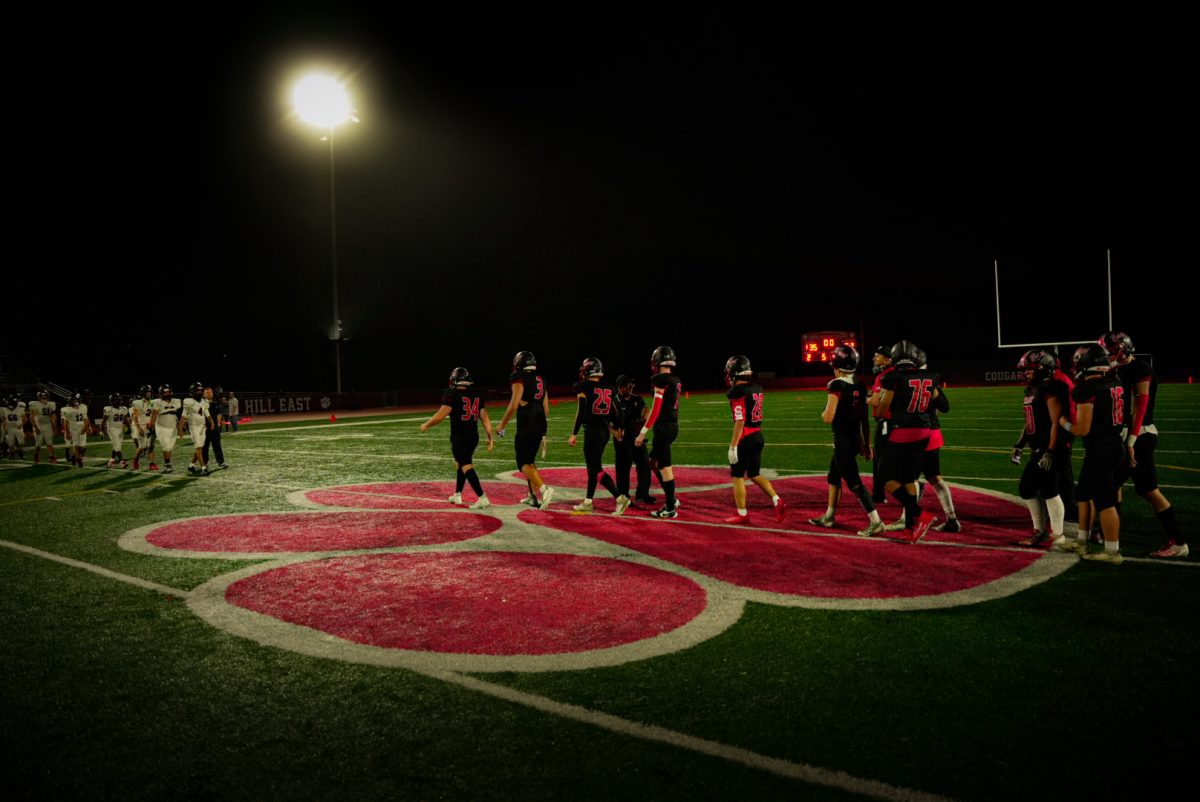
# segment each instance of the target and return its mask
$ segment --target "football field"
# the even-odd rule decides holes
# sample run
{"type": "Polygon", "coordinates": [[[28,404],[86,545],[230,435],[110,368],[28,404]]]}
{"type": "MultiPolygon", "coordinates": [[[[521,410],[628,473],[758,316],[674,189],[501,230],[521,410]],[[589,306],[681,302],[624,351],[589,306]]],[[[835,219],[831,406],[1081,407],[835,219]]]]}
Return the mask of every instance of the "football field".
{"type": "MultiPolygon", "coordinates": [[[[177,445],[174,475],[107,468],[108,441],[93,435],[87,467],[0,461],[0,746],[5,756],[4,798],[695,799],[1154,799],[1189,783],[1200,709],[1193,687],[1200,664],[1200,570],[1195,556],[1170,562],[1146,557],[1166,540],[1149,507],[1128,488],[1121,512],[1123,565],[1114,566],[1015,545],[1031,528],[1009,456],[1024,422],[1021,387],[951,390],[942,463],[964,526],[959,534],[932,532],[919,545],[854,535],[867,521],[854,498],[843,498],[833,530],[806,523],[824,510],[831,435],[820,419],[825,392],[768,392],[763,465],[790,509],[782,522],[752,486],[750,526],[722,525],[732,510],[726,455],[732,424],[722,395],[694,393],[682,402],[675,452],[681,509],[674,521],[651,520],[643,504],[617,519],[602,487],[592,515],[571,514],[583,491],[583,446],[567,447],[575,404],[553,406],[545,476],[558,493],[548,512],[521,505],[526,485],[514,477],[512,434],[475,455],[493,507],[475,512],[447,504],[454,476],[447,423],[421,434],[428,413],[249,425],[222,439],[230,469],[199,478],[186,474],[190,443],[177,445]]],[[[1200,532],[1200,389],[1163,384],[1157,402],[1159,480],[1186,533],[1200,532]]],[[[880,507],[888,522],[900,514],[895,502],[880,507]]],[[[923,508],[943,514],[931,492],[923,508]]]]}

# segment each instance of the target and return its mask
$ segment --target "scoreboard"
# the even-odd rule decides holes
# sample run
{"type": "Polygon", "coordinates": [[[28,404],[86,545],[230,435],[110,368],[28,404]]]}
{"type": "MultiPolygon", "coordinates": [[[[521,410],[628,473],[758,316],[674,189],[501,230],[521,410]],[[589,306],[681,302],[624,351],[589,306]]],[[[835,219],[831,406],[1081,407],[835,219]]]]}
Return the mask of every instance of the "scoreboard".
{"type": "Polygon", "coordinates": [[[832,351],[836,346],[843,345],[858,348],[857,336],[854,332],[838,331],[809,332],[802,335],[802,363],[807,364],[827,364],[832,357],[832,351]]]}

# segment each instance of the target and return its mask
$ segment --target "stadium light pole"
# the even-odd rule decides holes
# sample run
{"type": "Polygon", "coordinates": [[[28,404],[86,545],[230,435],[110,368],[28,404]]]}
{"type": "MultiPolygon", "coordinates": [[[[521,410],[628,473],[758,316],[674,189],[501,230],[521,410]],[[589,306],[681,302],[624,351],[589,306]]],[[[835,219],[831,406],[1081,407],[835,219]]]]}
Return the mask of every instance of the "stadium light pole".
{"type": "Polygon", "coordinates": [[[328,141],[329,147],[330,182],[330,213],[333,325],[331,337],[335,344],[336,393],[342,393],[341,346],[343,330],[340,316],[337,256],[335,161],[334,156],[334,134],[337,127],[346,123],[359,121],[353,110],[345,86],[329,75],[313,74],[299,80],[293,89],[293,106],[298,117],[305,122],[327,132],[321,141],[328,141]]]}

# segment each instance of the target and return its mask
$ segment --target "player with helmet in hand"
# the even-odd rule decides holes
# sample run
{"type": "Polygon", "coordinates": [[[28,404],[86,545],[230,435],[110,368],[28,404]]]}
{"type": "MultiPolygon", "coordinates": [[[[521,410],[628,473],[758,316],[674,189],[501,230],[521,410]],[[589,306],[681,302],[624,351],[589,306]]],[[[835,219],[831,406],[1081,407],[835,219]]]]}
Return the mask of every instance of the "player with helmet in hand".
{"type": "Polygon", "coordinates": [[[787,507],[767,479],[760,475],[762,458],[765,442],[761,431],[764,419],[764,392],[761,386],[751,381],[753,375],[750,361],[745,355],[734,355],[725,362],[725,377],[733,422],[732,440],[727,454],[730,463],[736,515],[724,519],[725,523],[745,524],[749,522],[745,482],[747,477],[772,500],[776,521],[782,521],[787,507]]]}
{"type": "MultiPolygon", "coordinates": [[[[943,522],[932,527],[934,531],[949,533],[958,533],[962,531],[961,524],[956,515],[951,488],[942,475],[940,457],[944,442],[939,415],[949,413],[950,406],[944,383],[939,373],[938,383],[934,386],[938,393],[933,396],[929,412],[931,421],[931,435],[922,458],[921,470],[929,486],[933,488],[946,517],[943,522]]],[[[918,349],[920,357],[919,366],[920,370],[928,370],[927,357],[923,349],[918,349]]],[[[918,492],[918,501],[922,497],[918,492]]]]}
{"type": "Polygon", "coordinates": [[[509,403],[496,430],[501,436],[510,420],[515,416],[517,423],[517,432],[514,442],[517,466],[526,478],[530,494],[523,502],[534,507],[544,507],[552,501],[554,489],[542,481],[536,465],[539,447],[544,458],[546,450],[547,420],[549,415],[549,396],[545,382],[538,370],[536,357],[529,351],[520,351],[514,356],[512,364],[513,373],[509,377],[511,395],[509,403]]]}
{"type": "Polygon", "coordinates": [[[920,369],[925,360],[924,352],[910,340],[901,340],[893,345],[890,355],[894,370],[883,374],[880,381],[881,391],[878,401],[877,418],[887,419],[890,425],[880,464],[880,472],[886,483],[885,488],[905,509],[905,539],[916,544],[923,538],[934,520],[931,514],[921,511],[917,496],[917,481],[921,471],[924,454],[932,433],[931,407],[939,392],[940,378],[936,373],[920,369]]]}
{"type": "Polygon", "coordinates": [[[1018,493],[1030,509],[1034,533],[1018,543],[1024,546],[1040,546],[1049,543],[1057,549],[1069,544],[1064,532],[1065,504],[1060,492],[1061,472],[1055,462],[1063,452],[1062,442],[1068,434],[1058,423],[1069,414],[1071,388],[1058,377],[1055,354],[1049,348],[1031,348],[1024,353],[1017,364],[1017,371],[1023,373],[1028,383],[1024,392],[1023,405],[1025,424],[1021,436],[1014,446],[1013,461],[1018,463],[1025,447],[1029,447],[1031,456],[1021,475],[1018,493]]]}
{"type": "Polygon", "coordinates": [[[597,483],[601,484],[615,499],[614,515],[622,515],[630,504],[630,498],[620,493],[615,482],[603,469],[603,455],[611,436],[621,440],[623,435],[619,410],[616,400],[617,388],[611,384],[603,381],[604,367],[598,358],[590,357],[583,360],[579,373],[580,380],[572,388],[577,400],[577,409],[572,435],[567,439],[571,448],[575,446],[580,428],[584,427],[584,451],[587,475],[587,488],[585,500],[573,509],[580,513],[591,513],[597,483]]]}
{"type": "Polygon", "coordinates": [[[1119,550],[1119,514],[1116,507],[1117,495],[1116,477],[1125,454],[1120,434],[1125,425],[1124,390],[1103,346],[1094,343],[1078,347],[1072,358],[1072,370],[1077,384],[1073,391],[1077,420],[1073,424],[1064,416],[1059,419],[1060,426],[1084,439],[1085,455],[1076,490],[1076,498],[1079,509],[1079,526],[1076,543],[1064,544],[1063,550],[1079,552],[1087,559],[1119,564],[1124,560],[1119,550]],[[1087,541],[1094,515],[1098,517],[1104,538],[1104,551],[1089,555],[1087,541]]]}
{"type": "Polygon", "coordinates": [[[1159,488],[1155,462],[1158,434],[1153,418],[1158,386],[1157,378],[1150,362],[1134,357],[1134,346],[1129,335],[1121,331],[1108,331],[1101,337],[1100,343],[1105,349],[1122,385],[1126,404],[1125,417],[1127,428],[1125,440],[1125,460],[1116,477],[1118,488],[1124,485],[1127,479],[1132,478],[1135,492],[1149,504],[1166,533],[1168,541],[1165,547],[1150,554],[1155,557],[1169,558],[1186,557],[1189,552],[1185,534],[1180,528],[1175,516],[1175,510],[1159,488]]]}
{"type": "Polygon", "coordinates": [[[144,384],[139,388],[138,397],[130,403],[130,426],[136,449],[132,463],[132,469],[137,471],[140,467],[140,459],[148,454],[148,469],[153,470],[159,470],[154,461],[155,428],[150,423],[153,413],[153,390],[150,384],[144,384]]]}
{"type": "Polygon", "coordinates": [[[204,384],[194,381],[189,387],[189,397],[183,400],[183,417],[179,424],[179,435],[183,436],[185,424],[194,447],[194,454],[188,468],[188,473],[197,473],[207,476],[209,472],[204,446],[207,441],[207,433],[212,424],[208,401],[204,396],[204,384]]]}
{"type": "Polygon", "coordinates": [[[29,404],[29,415],[33,431],[35,447],[33,460],[35,464],[40,462],[40,453],[42,445],[46,446],[51,464],[57,463],[53,445],[57,427],[56,423],[57,409],[56,403],[50,399],[49,391],[43,387],[37,394],[37,399],[29,404]]]}
{"type": "Polygon", "coordinates": [[[110,458],[107,464],[109,468],[118,467],[127,468],[128,464],[123,455],[123,442],[125,429],[129,419],[129,411],[120,394],[114,393],[109,396],[108,403],[103,409],[103,418],[112,447],[110,458]]]}
{"type": "Polygon", "coordinates": [[[163,458],[163,474],[173,473],[172,457],[174,448],[179,432],[181,404],[179,400],[174,398],[172,386],[165,384],[159,387],[159,398],[153,400],[151,407],[151,415],[148,425],[154,430],[156,439],[162,444],[163,458]]]}
{"type": "Polygon", "coordinates": [[[449,375],[448,387],[443,393],[440,406],[430,419],[419,425],[422,433],[449,417],[451,450],[456,467],[455,493],[448,498],[451,504],[461,505],[464,486],[469,483],[476,496],[476,500],[469,509],[487,509],[490,504],[473,464],[473,455],[479,443],[478,422],[482,420],[487,438],[487,449],[490,453],[494,448],[493,429],[480,391],[473,388],[474,382],[466,367],[455,367],[449,375]]]}
{"type": "Polygon", "coordinates": [[[827,476],[828,492],[827,510],[823,516],[808,519],[810,524],[826,527],[834,527],[836,511],[840,501],[842,482],[854,494],[868,515],[869,523],[867,528],[858,532],[862,537],[884,533],[884,524],[859,473],[857,457],[870,458],[869,429],[866,400],[868,395],[866,385],[855,376],[861,358],[854,347],[842,344],[834,348],[830,361],[835,377],[827,386],[826,404],[821,416],[823,422],[831,425],[834,449],[827,476]]]}
{"type": "Polygon", "coordinates": [[[676,490],[672,462],[671,445],[678,436],[678,418],[679,400],[682,393],[682,383],[674,373],[677,362],[676,355],[671,346],[660,346],[651,353],[651,383],[654,389],[654,396],[649,415],[634,442],[635,447],[640,447],[645,441],[647,433],[654,431],[649,458],[651,467],[664,491],[665,502],[663,507],[650,513],[655,518],[668,519],[677,517],[679,505],[675,496],[676,490]]]}

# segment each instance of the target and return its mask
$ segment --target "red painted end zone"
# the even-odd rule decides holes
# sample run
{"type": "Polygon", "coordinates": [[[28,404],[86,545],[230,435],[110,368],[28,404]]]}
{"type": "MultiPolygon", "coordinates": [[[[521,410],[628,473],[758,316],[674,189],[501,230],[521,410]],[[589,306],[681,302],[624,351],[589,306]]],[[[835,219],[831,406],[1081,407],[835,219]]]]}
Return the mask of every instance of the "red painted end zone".
{"type": "MultiPolygon", "coordinates": [[[[829,598],[906,598],[960,591],[1003,578],[1030,565],[1041,556],[1038,552],[973,549],[969,545],[1007,546],[1024,532],[1019,525],[1023,509],[1014,503],[977,492],[955,489],[955,500],[965,531],[957,535],[929,532],[928,541],[960,544],[967,547],[936,546],[933,542],[913,546],[886,540],[765,532],[756,527],[822,531],[804,520],[823,512],[824,477],[807,477],[773,482],[777,490],[793,507],[782,527],[774,521],[767,498],[751,487],[752,526],[713,525],[732,512],[731,494],[727,489],[681,494],[680,518],[664,523],[628,513],[622,518],[522,512],[520,519],[624,546],[739,586],[790,595],[829,598]]],[[[839,515],[842,531],[867,522],[865,514],[853,499],[843,502],[839,515]]]]}
{"type": "Polygon", "coordinates": [[[689,579],[653,568],[611,559],[568,555],[483,552],[468,553],[377,554],[335,558],[290,565],[240,580],[227,588],[226,599],[231,604],[358,643],[388,648],[463,654],[536,655],[586,651],[629,643],[665,633],[690,621],[706,607],[705,591],[689,579]]]}
{"type": "Polygon", "coordinates": [[[145,540],[161,548],[205,552],[268,553],[326,551],[398,547],[446,543],[478,537],[495,532],[501,525],[501,520],[482,514],[355,512],[330,512],[326,513],[248,514],[224,516],[169,523],[152,531],[145,540]]]}
{"type": "MultiPolygon", "coordinates": [[[[345,486],[309,491],[304,496],[313,502],[334,507],[351,507],[375,509],[425,509],[442,506],[450,507],[446,499],[455,491],[454,482],[395,482],[345,486]]],[[[516,504],[527,495],[527,486],[500,482],[483,482],[484,490],[493,504],[516,504]]],[[[463,490],[464,502],[469,505],[474,502],[475,497],[469,485],[463,490]]]]}

